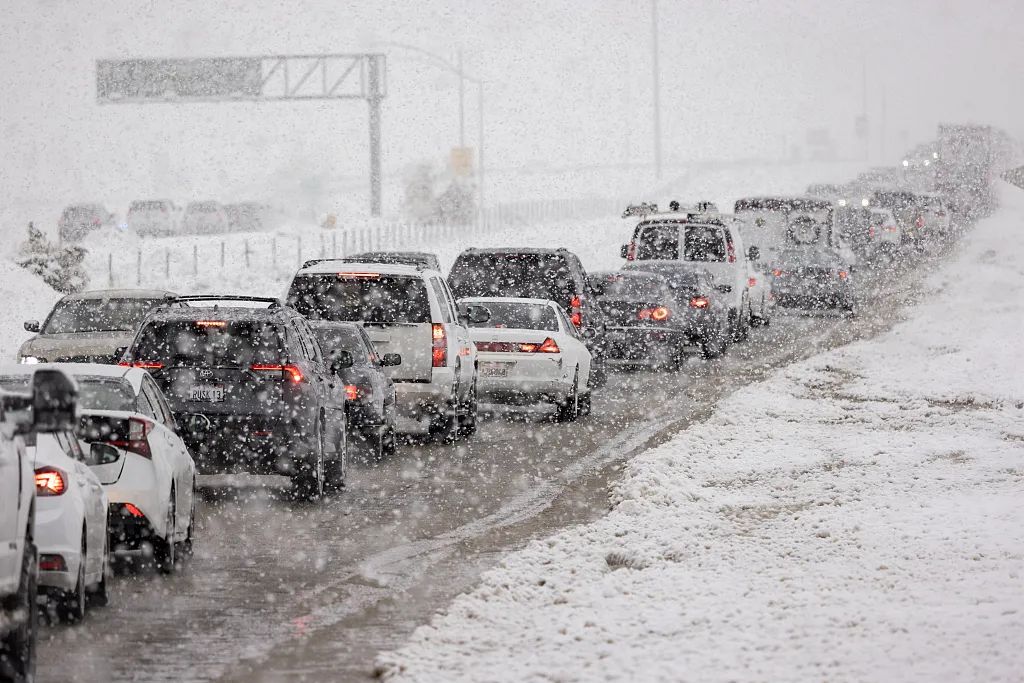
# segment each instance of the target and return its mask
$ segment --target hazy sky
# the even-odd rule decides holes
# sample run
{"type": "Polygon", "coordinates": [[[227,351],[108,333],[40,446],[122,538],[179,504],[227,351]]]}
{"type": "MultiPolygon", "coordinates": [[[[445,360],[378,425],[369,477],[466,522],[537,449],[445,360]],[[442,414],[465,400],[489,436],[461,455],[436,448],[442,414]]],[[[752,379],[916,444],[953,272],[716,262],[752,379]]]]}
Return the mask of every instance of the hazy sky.
{"type": "MultiPolygon", "coordinates": [[[[385,45],[390,41],[414,44],[452,58],[461,46],[468,71],[486,81],[486,149],[489,166],[509,168],[650,162],[651,156],[651,3],[643,0],[419,0],[412,2],[221,0],[4,0],[0,37],[0,141],[0,200],[57,192],[71,199],[108,194],[217,195],[271,182],[316,184],[316,176],[364,175],[367,155],[366,106],[360,103],[97,106],[94,63],[97,58],[244,55],[264,53],[379,50],[389,53],[389,92],[384,115],[385,166],[392,173],[423,159],[440,163],[457,140],[457,82],[411,53],[385,45]]],[[[995,122],[1024,137],[1024,1],[924,0],[709,2],[659,0],[665,160],[780,156],[812,128],[828,128],[843,153],[862,149],[853,139],[854,120],[862,109],[862,68],[866,64],[874,162],[881,162],[881,109],[885,100],[888,162],[909,144],[931,137],[939,119],[995,122]]],[[[468,144],[476,146],[476,92],[468,90],[468,144]]]]}

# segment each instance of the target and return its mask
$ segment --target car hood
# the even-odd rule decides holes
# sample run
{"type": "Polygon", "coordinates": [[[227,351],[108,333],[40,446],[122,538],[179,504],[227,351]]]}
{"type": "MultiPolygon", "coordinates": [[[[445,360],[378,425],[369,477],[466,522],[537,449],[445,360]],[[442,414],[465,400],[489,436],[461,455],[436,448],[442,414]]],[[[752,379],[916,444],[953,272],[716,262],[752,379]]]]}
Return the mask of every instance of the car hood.
{"type": "Polygon", "coordinates": [[[134,336],[132,332],[114,331],[99,332],[37,335],[23,344],[20,350],[20,355],[37,356],[53,363],[59,358],[86,356],[112,356],[118,348],[128,346],[134,336]]]}

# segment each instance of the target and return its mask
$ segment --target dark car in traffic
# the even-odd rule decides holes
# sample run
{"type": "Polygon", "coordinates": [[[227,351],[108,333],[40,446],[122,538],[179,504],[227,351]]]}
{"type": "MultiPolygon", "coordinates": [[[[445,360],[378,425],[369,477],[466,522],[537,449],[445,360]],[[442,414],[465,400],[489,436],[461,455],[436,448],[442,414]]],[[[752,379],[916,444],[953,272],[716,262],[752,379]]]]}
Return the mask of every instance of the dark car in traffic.
{"type": "Polygon", "coordinates": [[[346,449],[346,397],[341,373],[347,366],[343,357],[332,365],[323,357],[319,342],[305,317],[275,299],[207,295],[182,297],[175,301],[189,304],[183,308],[161,307],[146,317],[121,363],[148,369],[163,391],[200,474],[235,472],[289,475],[294,490],[300,497],[315,498],[322,494],[326,483],[337,488],[344,484],[346,449]]]}
{"type": "Polygon", "coordinates": [[[450,272],[448,281],[456,299],[479,297],[502,297],[544,299],[554,301],[564,307],[567,315],[580,334],[592,355],[591,386],[600,386],[606,381],[605,356],[606,317],[598,301],[598,295],[578,256],[567,249],[521,248],[502,248],[482,249],[472,248],[464,251],[457,257],[450,272]]]}
{"type": "Polygon", "coordinates": [[[391,353],[379,356],[362,326],[354,323],[313,320],[310,324],[318,340],[327,364],[349,365],[339,372],[345,387],[349,443],[360,445],[372,461],[379,461],[394,452],[396,445],[396,393],[393,380],[386,374],[384,368],[400,365],[402,360],[399,354],[391,353]]]}
{"type": "Polygon", "coordinates": [[[609,318],[608,348],[610,357],[653,365],[678,366],[687,356],[697,352],[710,359],[725,353],[732,338],[730,331],[730,285],[716,285],[713,276],[705,270],[680,263],[646,263],[628,263],[622,270],[606,272],[601,302],[609,318]]]}
{"type": "Polygon", "coordinates": [[[58,232],[60,241],[66,243],[78,242],[91,232],[114,223],[114,217],[102,204],[78,204],[65,207],[58,222],[58,232]]]}

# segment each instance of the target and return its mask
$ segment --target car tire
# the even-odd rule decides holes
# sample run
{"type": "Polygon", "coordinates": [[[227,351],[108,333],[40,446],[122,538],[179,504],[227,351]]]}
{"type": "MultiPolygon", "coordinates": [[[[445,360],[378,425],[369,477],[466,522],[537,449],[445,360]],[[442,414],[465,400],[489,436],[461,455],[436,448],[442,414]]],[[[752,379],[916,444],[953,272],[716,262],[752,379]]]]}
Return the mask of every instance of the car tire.
{"type": "Polygon", "coordinates": [[[731,332],[731,328],[727,323],[722,330],[721,328],[715,332],[713,336],[709,335],[701,340],[701,348],[702,356],[706,359],[715,359],[721,357],[727,350],[731,332]]]}
{"type": "Polygon", "coordinates": [[[592,411],[592,392],[588,391],[580,397],[579,408],[579,412],[580,416],[589,416],[592,411]]]}
{"type": "Polygon", "coordinates": [[[292,488],[293,494],[298,500],[307,501],[315,501],[321,499],[324,493],[325,473],[323,435],[324,431],[322,421],[318,419],[316,442],[310,455],[311,463],[307,462],[305,467],[292,477],[292,488]]]}
{"type": "Polygon", "coordinates": [[[66,623],[79,623],[84,620],[87,608],[86,567],[87,550],[86,537],[86,531],[84,527],[82,531],[83,536],[80,560],[74,589],[69,591],[61,591],[56,598],[56,613],[59,620],[66,623]]]}
{"type": "Polygon", "coordinates": [[[467,401],[467,408],[466,413],[462,418],[459,429],[459,436],[462,438],[469,438],[476,434],[478,427],[478,405],[476,384],[475,381],[467,401]]]}
{"type": "Polygon", "coordinates": [[[103,563],[103,570],[100,582],[96,586],[88,592],[87,599],[89,607],[106,607],[109,603],[108,579],[110,574],[109,549],[109,538],[105,542],[102,561],[103,563]]]}
{"type": "Polygon", "coordinates": [[[563,400],[557,403],[557,409],[555,417],[556,421],[562,423],[574,422],[580,416],[580,398],[578,370],[577,371],[573,383],[570,395],[563,400]]]}
{"type": "Polygon", "coordinates": [[[592,389],[604,387],[607,382],[608,376],[607,362],[603,353],[596,353],[592,356],[591,367],[591,371],[588,380],[588,387],[592,389]]]}
{"type": "Polygon", "coordinates": [[[153,543],[153,556],[156,569],[163,574],[171,574],[175,572],[177,561],[177,545],[174,540],[176,529],[176,493],[173,487],[171,491],[166,530],[166,537],[162,539],[156,538],[153,543]]]}
{"type": "Polygon", "coordinates": [[[32,681],[35,677],[38,624],[38,611],[36,607],[37,591],[38,553],[30,536],[25,546],[18,591],[10,606],[16,610],[24,612],[24,619],[18,627],[0,637],[0,676],[7,678],[8,671],[12,680],[32,681]]]}
{"type": "Polygon", "coordinates": [[[194,548],[193,547],[195,520],[195,501],[197,493],[195,481],[193,478],[192,487],[192,503],[190,513],[189,523],[186,534],[186,538],[182,543],[180,549],[181,554],[185,557],[192,557],[194,548]]]}

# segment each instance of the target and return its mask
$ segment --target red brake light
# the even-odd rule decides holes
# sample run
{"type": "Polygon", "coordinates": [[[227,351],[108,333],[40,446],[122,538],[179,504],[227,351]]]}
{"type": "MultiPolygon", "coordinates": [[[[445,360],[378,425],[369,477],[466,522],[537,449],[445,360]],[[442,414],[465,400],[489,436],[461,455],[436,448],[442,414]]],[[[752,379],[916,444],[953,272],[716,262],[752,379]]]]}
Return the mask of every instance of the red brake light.
{"type": "Polygon", "coordinates": [[[144,514],[138,507],[133,504],[129,503],[124,503],[121,507],[123,511],[127,513],[131,516],[137,518],[144,518],[144,514]]]}
{"type": "Polygon", "coordinates": [[[288,379],[294,384],[299,384],[305,379],[300,368],[294,365],[268,364],[253,364],[250,369],[256,372],[280,372],[284,378],[288,379]]]}
{"type": "Polygon", "coordinates": [[[560,349],[554,339],[549,337],[539,346],[538,351],[544,353],[559,353],[560,349]]]}
{"type": "Polygon", "coordinates": [[[918,228],[923,228],[925,225],[925,221],[923,216],[918,216],[915,221],[915,226],[918,228]]]}
{"type": "Polygon", "coordinates": [[[637,250],[635,242],[631,241],[628,247],[626,261],[632,261],[636,260],[636,250],[637,250]]]}
{"type": "Polygon", "coordinates": [[[435,323],[432,326],[432,367],[446,367],[447,363],[447,337],[445,328],[443,324],[435,323]]]}
{"type": "Polygon", "coordinates": [[[65,475],[61,470],[51,467],[44,467],[35,470],[36,496],[57,496],[61,495],[66,491],[67,485],[65,475]]]}
{"type": "Polygon", "coordinates": [[[840,279],[846,279],[848,276],[848,272],[844,270],[840,270],[837,274],[840,279]]]}
{"type": "Polygon", "coordinates": [[[757,284],[757,279],[754,277],[749,277],[748,280],[748,287],[751,288],[755,287],[757,284]]]}
{"type": "Polygon", "coordinates": [[[52,554],[41,554],[39,560],[39,571],[67,571],[67,568],[65,560],[62,555],[52,554]]]}
{"type": "Polygon", "coordinates": [[[341,278],[359,278],[380,279],[380,273],[366,272],[340,272],[336,275],[341,278]]]}
{"type": "Polygon", "coordinates": [[[730,239],[727,243],[728,262],[732,263],[736,261],[736,257],[735,248],[733,243],[730,239]]]}
{"type": "Polygon", "coordinates": [[[697,297],[692,297],[689,303],[690,307],[700,309],[705,309],[709,307],[709,301],[707,297],[699,296],[697,297]]]}
{"type": "Polygon", "coordinates": [[[200,320],[195,323],[198,327],[211,327],[222,328],[226,326],[226,321],[206,320],[200,320]]]}
{"type": "Polygon", "coordinates": [[[357,385],[347,384],[345,387],[346,400],[354,402],[358,400],[360,396],[360,392],[357,385]]]}
{"type": "Polygon", "coordinates": [[[671,314],[671,312],[668,308],[663,306],[659,306],[651,310],[650,315],[651,319],[655,321],[663,321],[669,318],[671,314]]]}
{"type": "Polygon", "coordinates": [[[161,369],[165,366],[162,362],[156,361],[136,361],[134,362],[122,361],[117,364],[123,367],[132,367],[150,370],[155,369],[161,369]]]}
{"type": "Polygon", "coordinates": [[[780,269],[774,269],[773,268],[772,273],[775,277],[779,277],[783,275],[783,271],[780,269]]]}
{"type": "Polygon", "coordinates": [[[578,328],[582,327],[582,301],[580,296],[577,295],[572,297],[570,304],[570,319],[574,326],[578,328]]]}
{"type": "Polygon", "coordinates": [[[151,458],[152,454],[148,440],[148,435],[152,426],[151,423],[139,418],[129,418],[128,423],[129,431],[126,439],[120,439],[110,440],[106,443],[110,445],[141,456],[147,458],[151,458]]]}

